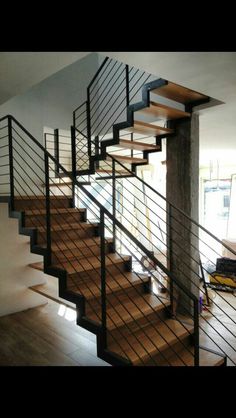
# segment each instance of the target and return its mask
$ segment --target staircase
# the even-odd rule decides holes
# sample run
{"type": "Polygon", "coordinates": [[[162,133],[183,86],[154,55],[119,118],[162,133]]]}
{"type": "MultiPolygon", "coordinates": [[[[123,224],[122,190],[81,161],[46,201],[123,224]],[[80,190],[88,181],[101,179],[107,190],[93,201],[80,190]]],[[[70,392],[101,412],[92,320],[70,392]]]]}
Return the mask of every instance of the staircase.
{"type": "MultiPolygon", "coordinates": [[[[30,251],[43,256],[43,262],[30,264],[32,268],[58,278],[58,295],[43,289],[41,284],[30,289],[59,301],[63,299],[68,306],[76,306],[77,324],[97,334],[97,353],[99,357],[113,365],[148,366],[226,366],[226,353],[202,345],[199,340],[200,327],[199,320],[199,301],[168,267],[168,263],[157,258],[135,235],[120,216],[117,200],[117,185],[122,179],[133,181],[141,188],[148,186],[136,176],[136,167],[148,164],[148,153],[161,151],[161,138],[171,138],[175,130],[161,125],[177,118],[190,118],[193,107],[209,100],[206,96],[165,80],[160,79],[138,84],[138,90],[142,89],[142,100],[131,104],[130,87],[132,71],[125,66],[126,80],[126,122],[112,118],[100,134],[94,135],[91,92],[98,77],[103,72],[104,78],[111,62],[106,58],[88,89],[88,100],[73,113],[74,125],[71,129],[71,163],[66,167],[60,161],[60,148],[58,130],[55,135],[55,153],[49,153],[12,115],[1,119],[2,134],[8,141],[9,189],[5,194],[9,202],[9,216],[19,218],[19,233],[30,236],[30,251]],[[106,181],[111,202],[109,207],[102,205],[94,187],[100,187],[101,181],[106,181]],[[144,259],[156,265],[161,276],[166,280],[165,293],[155,292],[154,283],[160,284],[160,279],[150,263],[146,266],[144,259]],[[150,93],[176,101],[182,105],[184,109],[170,107],[151,98],[150,93]],[[160,124],[143,121],[137,118],[141,114],[156,118],[160,124]],[[182,292],[188,301],[188,306],[178,298],[178,292],[182,292]],[[87,116],[85,125],[76,123],[85,112],[87,116]],[[180,316],[177,311],[177,303],[186,312],[180,316]],[[118,150],[112,152],[114,145],[118,150]]],[[[158,200],[163,197],[152,190],[158,200]]],[[[130,220],[135,216],[130,213],[130,220]]]]}
{"type": "MultiPolygon", "coordinates": [[[[130,256],[120,255],[114,252],[114,244],[112,239],[105,239],[104,248],[104,260],[106,267],[106,302],[107,352],[101,353],[98,345],[98,354],[105,359],[116,365],[128,364],[137,365],[194,365],[194,353],[193,344],[194,328],[193,323],[183,323],[171,318],[169,313],[170,303],[169,298],[158,298],[151,292],[149,275],[132,272],[132,260],[130,256]]],[[[80,304],[81,296],[85,302],[84,312],[79,308],[78,324],[91,330],[91,325],[97,329],[102,320],[101,267],[99,224],[91,224],[86,221],[86,209],[72,208],[72,197],[56,196],[51,198],[51,262],[33,263],[31,267],[59,277],[59,296],[67,300],[80,304]],[[63,286],[63,275],[66,271],[66,287],[63,286]]],[[[14,208],[14,216],[25,213],[20,223],[20,230],[24,233],[36,233],[36,243],[31,239],[32,252],[43,253],[47,247],[47,240],[45,199],[41,196],[29,196],[27,197],[15,197],[14,208]]],[[[224,365],[224,359],[212,353],[201,351],[200,356],[200,365],[224,365]]],[[[42,293],[42,285],[31,288],[42,293]]]]}

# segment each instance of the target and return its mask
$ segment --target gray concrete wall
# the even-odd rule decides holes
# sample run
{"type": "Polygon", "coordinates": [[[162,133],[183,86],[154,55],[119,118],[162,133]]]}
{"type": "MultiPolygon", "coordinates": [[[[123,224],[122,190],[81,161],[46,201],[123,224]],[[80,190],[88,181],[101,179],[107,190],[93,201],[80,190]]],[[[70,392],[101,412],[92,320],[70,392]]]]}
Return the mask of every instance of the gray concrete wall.
{"type": "MultiPolygon", "coordinates": [[[[179,121],[169,123],[169,127],[175,128],[175,135],[167,139],[167,198],[172,204],[185,212],[190,217],[198,222],[199,192],[199,115],[193,114],[191,119],[183,119],[179,121]]],[[[199,258],[198,245],[198,233],[197,229],[186,217],[176,210],[172,208],[170,221],[172,226],[171,237],[172,242],[171,249],[171,262],[170,267],[172,271],[181,282],[193,293],[198,297],[198,292],[194,283],[199,285],[198,272],[198,262],[199,258]]],[[[184,294],[177,289],[179,296],[179,303],[185,304],[184,300],[187,299],[184,294]]]]}

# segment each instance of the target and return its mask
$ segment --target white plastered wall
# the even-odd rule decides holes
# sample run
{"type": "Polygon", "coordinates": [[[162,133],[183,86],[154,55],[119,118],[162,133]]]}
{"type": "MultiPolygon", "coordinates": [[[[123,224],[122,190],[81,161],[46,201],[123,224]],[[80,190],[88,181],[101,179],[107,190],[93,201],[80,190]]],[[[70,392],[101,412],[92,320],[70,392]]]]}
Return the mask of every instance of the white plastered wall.
{"type": "Polygon", "coordinates": [[[1,316],[28,309],[46,303],[45,297],[41,296],[30,290],[28,288],[33,285],[45,283],[47,277],[44,273],[31,268],[27,264],[42,261],[42,256],[30,253],[29,237],[18,234],[18,219],[13,219],[8,217],[8,203],[0,203],[0,289],[0,316],[1,316]]]}

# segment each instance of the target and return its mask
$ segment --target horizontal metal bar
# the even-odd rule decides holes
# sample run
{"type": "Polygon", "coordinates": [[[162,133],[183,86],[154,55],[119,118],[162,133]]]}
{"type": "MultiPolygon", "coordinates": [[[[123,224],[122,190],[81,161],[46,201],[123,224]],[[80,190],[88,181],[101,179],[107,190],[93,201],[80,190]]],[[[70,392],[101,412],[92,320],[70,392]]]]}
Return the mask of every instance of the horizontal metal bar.
{"type": "MultiPolygon", "coordinates": [[[[115,75],[113,75],[114,76],[110,78],[108,82],[103,89],[103,90],[98,96],[98,97],[97,101],[93,103],[93,105],[90,110],[91,113],[92,111],[98,102],[100,101],[100,104],[104,100],[106,99],[104,98],[109,94],[113,87],[122,75],[124,70],[124,67],[122,69],[122,65],[123,66],[125,65],[121,63],[117,69],[116,68],[115,75]],[[113,80],[115,81],[113,83],[109,88],[107,92],[106,91],[106,89],[107,89],[109,85],[113,80]],[[106,95],[102,100],[102,97],[105,92],[106,92],[106,95]],[[121,68],[119,75],[118,72],[120,69],[121,68]],[[116,76],[118,77],[115,78],[115,76],[116,76]]],[[[101,90],[101,86],[99,84],[99,91],[101,90]]],[[[103,84],[106,79],[105,79],[102,84],[103,84]]],[[[108,77],[108,74],[106,78],[108,77]]]]}
{"type": "Polygon", "coordinates": [[[83,106],[85,105],[86,107],[86,101],[84,102],[73,111],[73,113],[74,113],[83,106]]]}
{"type": "MultiPolygon", "coordinates": [[[[149,258],[157,264],[166,274],[170,276],[177,285],[187,294],[193,299],[193,295],[180,283],[176,280],[172,274],[170,275],[169,273],[161,263],[147,251],[145,247],[144,247],[131,234],[123,226],[120,222],[115,219],[112,219],[112,217],[109,212],[105,208],[105,212],[108,217],[114,221],[120,228],[124,232],[129,236],[131,240],[135,242],[135,243],[145,254],[149,256],[149,258]]],[[[20,123],[13,118],[17,125],[21,127],[24,132],[35,142],[44,153],[47,153],[52,161],[55,160],[38,142],[20,123]]],[[[79,184],[76,179],[75,185],[76,184],[86,195],[88,195],[91,200],[99,207],[101,208],[102,206],[83,186],[79,184]]],[[[59,164],[60,167],[62,171],[68,175],[68,177],[72,178],[72,176],[59,164]]]]}
{"type": "Polygon", "coordinates": [[[111,179],[115,178],[114,179],[124,178],[131,177],[135,177],[131,175],[126,176],[128,175],[119,175],[115,176],[117,175],[114,176],[110,175],[112,176],[97,177],[96,176],[95,180],[100,180],[98,181],[111,179]]]}
{"type": "Polygon", "coordinates": [[[108,60],[109,60],[109,57],[106,57],[99,68],[94,76],[91,81],[89,85],[88,84],[88,89],[90,89],[92,85],[98,76],[108,60]]]}
{"type": "MultiPolygon", "coordinates": [[[[1,117],[0,122],[3,120],[7,119],[8,116],[6,116],[2,118],[1,117]]],[[[2,130],[9,127],[8,126],[8,125],[5,126],[0,128],[0,130],[2,130]]]]}
{"type": "MultiPolygon", "coordinates": [[[[0,140],[2,141],[3,139],[8,138],[8,133],[7,135],[1,136],[0,140]]],[[[0,148],[4,148],[2,147],[0,147],[0,148]]],[[[5,144],[4,147],[6,146],[5,144]]],[[[8,145],[8,144],[7,143],[7,145],[8,145]]]]}
{"type": "Polygon", "coordinates": [[[82,113],[80,113],[76,118],[75,116],[75,120],[76,120],[82,115],[87,112],[86,111],[85,109],[82,113]]]}

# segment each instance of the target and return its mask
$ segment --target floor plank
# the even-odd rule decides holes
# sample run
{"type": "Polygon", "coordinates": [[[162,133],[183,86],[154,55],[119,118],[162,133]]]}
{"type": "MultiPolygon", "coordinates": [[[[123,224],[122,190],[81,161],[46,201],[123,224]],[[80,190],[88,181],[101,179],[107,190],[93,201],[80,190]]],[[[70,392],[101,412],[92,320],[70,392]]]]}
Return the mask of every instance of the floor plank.
{"type": "Polygon", "coordinates": [[[9,315],[0,318],[0,366],[110,366],[96,356],[96,336],[76,325],[75,320],[70,318],[66,319],[66,315],[73,315],[74,312],[69,309],[50,300],[46,305],[9,315]]]}

